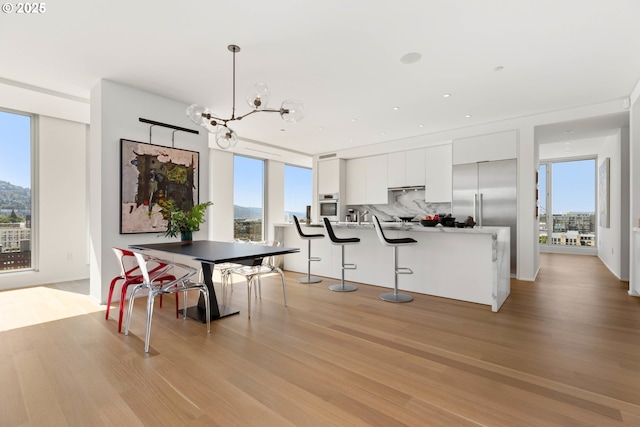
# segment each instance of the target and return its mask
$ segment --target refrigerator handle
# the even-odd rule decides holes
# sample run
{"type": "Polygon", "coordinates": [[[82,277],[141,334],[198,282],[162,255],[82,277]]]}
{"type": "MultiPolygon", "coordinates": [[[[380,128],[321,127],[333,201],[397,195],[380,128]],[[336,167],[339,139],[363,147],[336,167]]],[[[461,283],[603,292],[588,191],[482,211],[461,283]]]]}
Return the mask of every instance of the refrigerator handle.
{"type": "Polygon", "coordinates": [[[473,214],[476,220],[478,219],[478,194],[476,193],[474,193],[473,208],[473,214]]]}
{"type": "Polygon", "coordinates": [[[478,219],[478,223],[481,228],[483,225],[483,193],[480,193],[479,196],[479,200],[478,219]]]}

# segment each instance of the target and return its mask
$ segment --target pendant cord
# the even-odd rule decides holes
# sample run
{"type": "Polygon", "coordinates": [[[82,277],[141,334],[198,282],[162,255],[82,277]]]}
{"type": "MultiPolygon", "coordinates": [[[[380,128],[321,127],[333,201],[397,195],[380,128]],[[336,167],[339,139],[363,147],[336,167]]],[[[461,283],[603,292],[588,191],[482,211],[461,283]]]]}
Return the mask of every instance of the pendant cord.
{"type": "Polygon", "coordinates": [[[233,98],[232,115],[231,120],[235,120],[235,95],[236,91],[235,72],[236,74],[235,67],[236,69],[235,63],[236,57],[236,53],[237,52],[233,51],[233,98]]]}

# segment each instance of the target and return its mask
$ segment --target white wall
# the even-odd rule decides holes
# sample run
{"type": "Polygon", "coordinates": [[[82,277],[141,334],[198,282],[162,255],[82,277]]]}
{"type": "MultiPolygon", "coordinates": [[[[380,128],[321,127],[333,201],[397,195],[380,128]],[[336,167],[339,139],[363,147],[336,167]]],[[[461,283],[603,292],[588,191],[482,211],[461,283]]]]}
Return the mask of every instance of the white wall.
{"type": "Polygon", "coordinates": [[[87,237],[88,222],[86,198],[87,190],[86,170],[87,128],[85,124],[40,115],[36,120],[37,132],[37,157],[39,166],[35,172],[35,186],[37,205],[34,209],[35,226],[33,230],[36,246],[32,248],[37,253],[36,270],[0,275],[0,290],[38,285],[87,278],[89,270],[87,252],[87,237]]]}
{"type": "MultiPolygon", "coordinates": [[[[622,162],[621,155],[620,132],[615,136],[605,138],[598,156],[597,164],[598,170],[607,157],[610,159],[610,178],[609,197],[610,199],[609,224],[608,228],[600,226],[600,219],[598,218],[597,236],[598,242],[598,256],[614,275],[620,279],[624,277],[628,277],[628,272],[621,272],[622,259],[621,238],[621,229],[623,216],[621,210],[621,180],[622,162]]],[[[600,188],[599,175],[596,189],[600,188]]],[[[628,250],[623,254],[628,258],[628,250]]],[[[628,212],[624,217],[628,219],[628,212]]]]}
{"type": "MultiPolygon", "coordinates": [[[[189,105],[106,80],[101,80],[91,93],[91,125],[89,158],[90,172],[90,239],[91,262],[90,289],[91,296],[102,303],[106,302],[109,283],[119,273],[111,247],[127,247],[132,244],[159,243],[172,240],[153,233],[120,235],[120,138],[149,143],[149,125],[139,122],[139,117],[200,131],[199,135],[182,132],[175,133],[175,147],[200,152],[199,191],[201,203],[210,200],[210,188],[208,134],[195,126],[186,118],[185,111],[189,105]]],[[[171,146],[172,130],[155,126],[153,130],[152,144],[171,146]]],[[[203,224],[200,231],[194,234],[194,239],[207,239],[211,220],[203,224]]]]}
{"type": "Polygon", "coordinates": [[[209,233],[209,239],[220,241],[231,241],[234,237],[234,210],[233,206],[234,194],[234,156],[232,152],[213,149],[209,150],[210,161],[211,191],[211,201],[215,204],[209,208],[210,218],[209,233]]]}
{"type": "Polygon", "coordinates": [[[266,160],[266,166],[265,189],[265,198],[268,202],[265,207],[266,219],[265,240],[277,240],[274,233],[274,224],[284,222],[284,163],[273,160],[266,160]]]}
{"type": "MultiPolygon", "coordinates": [[[[630,165],[630,227],[640,228],[640,81],[636,86],[630,98],[631,111],[630,112],[630,147],[629,149],[630,165]]],[[[640,249],[636,244],[631,244],[630,263],[630,283],[629,294],[636,296],[640,296],[640,265],[635,261],[640,259],[640,254],[636,252],[640,249]]],[[[640,240],[640,234],[635,233],[635,238],[640,240]]]]}

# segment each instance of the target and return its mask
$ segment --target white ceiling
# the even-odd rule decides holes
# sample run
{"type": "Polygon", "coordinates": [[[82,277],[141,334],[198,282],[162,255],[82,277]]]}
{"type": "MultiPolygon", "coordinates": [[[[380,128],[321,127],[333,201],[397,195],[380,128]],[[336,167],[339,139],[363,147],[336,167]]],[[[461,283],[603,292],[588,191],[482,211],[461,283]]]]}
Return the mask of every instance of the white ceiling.
{"type": "Polygon", "coordinates": [[[398,0],[391,2],[354,1],[248,0],[243,1],[191,0],[182,2],[165,0],[61,0],[46,3],[46,12],[39,15],[0,14],[0,78],[89,99],[90,90],[101,77],[189,103],[201,103],[223,116],[231,116],[232,56],[226,45],[237,44],[243,49],[237,56],[237,109],[240,114],[249,111],[244,101],[245,92],[256,80],[268,83],[272,93],[270,107],[277,108],[286,97],[304,101],[307,113],[305,120],[293,125],[282,122],[275,114],[255,114],[231,126],[241,137],[313,154],[393,140],[499,120],[628,97],[640,78],[640,0],[398,0]],[[401,64],[400,57],[410,52],[419,52],[423,58],[415,64],[401,64]]]}

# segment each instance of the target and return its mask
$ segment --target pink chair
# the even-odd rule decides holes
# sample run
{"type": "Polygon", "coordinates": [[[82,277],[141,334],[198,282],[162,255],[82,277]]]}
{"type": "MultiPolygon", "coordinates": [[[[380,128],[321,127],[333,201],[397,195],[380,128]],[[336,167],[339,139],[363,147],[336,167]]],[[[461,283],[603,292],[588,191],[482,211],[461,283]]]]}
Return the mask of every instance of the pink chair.
{"type": "MultiPolygon", "coordinates": [[[[134,253],[128,250],[116,248],[112,248],[116,256],[121,272],[120,276],[115,276],[111,282],[109,291],[105,318],[108,320],[112,297],[115,285],[119,280],[123,280],[119,305],[118,331],[121,333],[124,307],[127,291],[128,286],[143,283],[143,275],[141,274],[139,266],[135,259],[134,253]],[[130,257],[131,263],[127,262],[127,257],[130,257]]],[[[175,281],[176,279],[173,275],[167,274],[155,279],[158,283],[175,281]]],[[[179,318],[179,296],[176,292],[176,317],[179,318]]],[[[149,272],[153,273],[165,267],[165,264],[160,263],[149,272]]],[[[160,307],[162,307],[162,295],[160,295],[160,307]]]]}

